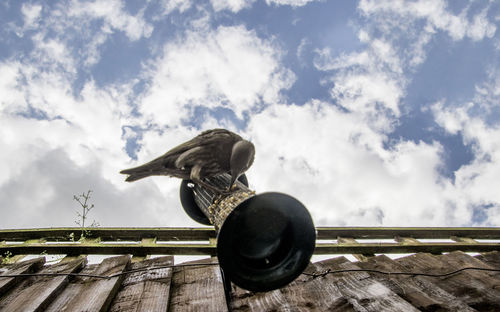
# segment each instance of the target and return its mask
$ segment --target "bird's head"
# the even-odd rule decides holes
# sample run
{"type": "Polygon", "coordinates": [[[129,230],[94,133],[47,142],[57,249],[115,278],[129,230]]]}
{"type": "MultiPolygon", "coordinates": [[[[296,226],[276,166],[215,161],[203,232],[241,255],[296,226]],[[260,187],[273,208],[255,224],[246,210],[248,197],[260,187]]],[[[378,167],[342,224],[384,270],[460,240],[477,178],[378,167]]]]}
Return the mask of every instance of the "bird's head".
{"type": "Polygon", "coordinates": [[[231,187],[241,174],[242,174],[252,165],[254,158],[255,153],[255,149],[254,145],[250,142],[246,140],[240,140],[233,145],[230,161],[231,187]]]}

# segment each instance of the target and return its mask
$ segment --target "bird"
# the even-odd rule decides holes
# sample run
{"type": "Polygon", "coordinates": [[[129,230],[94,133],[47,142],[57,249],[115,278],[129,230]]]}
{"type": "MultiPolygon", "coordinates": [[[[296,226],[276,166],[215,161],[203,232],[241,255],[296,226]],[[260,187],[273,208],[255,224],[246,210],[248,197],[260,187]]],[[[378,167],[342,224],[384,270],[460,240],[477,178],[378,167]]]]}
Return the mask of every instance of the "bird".
{"type": "Polygon", "coordinates": [[[151,176],[169,176],[189,180],[211,190],[221,194],[226,194],[230,192],[234,183],[242,174],[248,170],[253,163],[255,154],[255,146],[249,141],[244,139],[237,134],[225,129],[212,129],[204,131],[196,137],[173,148],[161,156],[151,161],[140,166],[120,171],[121,174],[127,174],[128,176],[125,181],[130,182],[151,176]],[[231,183],[228,190],[222,190],[203,181],[205,178],[209,178],[223,173],[227,173],[231,175],[231,183]]]}

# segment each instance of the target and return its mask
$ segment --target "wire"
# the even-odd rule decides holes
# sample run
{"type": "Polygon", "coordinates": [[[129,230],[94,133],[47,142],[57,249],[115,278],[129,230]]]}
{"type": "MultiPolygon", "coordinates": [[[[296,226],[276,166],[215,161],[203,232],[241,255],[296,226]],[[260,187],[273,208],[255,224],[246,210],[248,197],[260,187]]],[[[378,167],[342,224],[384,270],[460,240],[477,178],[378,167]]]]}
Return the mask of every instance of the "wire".
{"type": "Polygon", "coordinates": [[[201,266],[219,265],[219,263],[208,263],[204,264],[190,264],[168,265],[154,267],[138,269],[125,271],[110,275],[106,276],[107,275],[101,275],[81,273],[46,273],[32,273],[10,274],[4,274],[0,275],[0,280],[1,278],[32,277],[42,276],[51,277],[64,276],[81,277],[85,277],[101,279],[109,279],[123,275],[146,271],[163,269],[168,268],[184,267],[201,266]]]}
{"type": "MultiPolygon", "coordinates": [[[[140,272],[171,268],[186,267],[219,265],[219,263],[215,262],[214,263],[198,264],[191,264],[169,265],[159,266],[125,271],[114,274],[108,276],[102,275],[79,273],[34,273],[12,274],[8,274],[0,275],[0,278],[23,277],[30,277],[43,276],[52,277],[61,276],[84,277],[103,279],[109,279],[128,274],[140,272]]],[[[331,270],[329,269],[320,273],[311,273],[303,272],[301,274],[315,278],[319,277],[323,277],[329,274],[334,274],[358,272],[363,272],[387,275],[403,275],[414,276],[437,277],[444,277],[449,276],[468,270],[473,270],[493,272],[500,272],[500,269],[473,267],[465,267],[450,272],[438,274],[415,272],[392,272],[369,269],[353,269],[331,270]]]]}
{"type": "Polygon", "coordinates": [[[438,274],[429,273],[413,272],[391,272],[383,271],[372,269],[353,269],[331,270],[329,269],[324,272],[318,273],[309,273],[303,272],[302,275],[310,276],[314,278],[327,276],[325,275],[330,274],[335,274],[355,272],[363,272],[380,274],[385,275],[404,275],[415,276],[438,277],[445,277],[449,276],[468,270],[474,270],[494,272],[500,272],[500,269],[487,268],[475,267],[463,267],[465,268],[458,269],[450,272],[438,274]]]}

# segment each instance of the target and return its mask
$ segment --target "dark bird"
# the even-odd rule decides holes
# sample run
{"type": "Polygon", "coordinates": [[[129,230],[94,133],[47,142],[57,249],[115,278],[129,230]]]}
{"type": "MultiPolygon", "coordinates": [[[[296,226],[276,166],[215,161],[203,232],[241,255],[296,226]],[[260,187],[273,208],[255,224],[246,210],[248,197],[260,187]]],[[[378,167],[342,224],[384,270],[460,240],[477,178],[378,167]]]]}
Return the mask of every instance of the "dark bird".
{"type": "Polygon", "coordinates": [[[164,175],[184,179],[189,179],[196,183],[219,193],[225,193],[231,190],[234,183],[238,178],[242,174],[252,165],[254,159],[255,151],[254,145],[233,132],[223,129],[214,129],[205,131],[192,139],[170,150],[163,155],[141,166],[120,171],[121,174],[128,174],[126,181],[130,182],[150,176],[164,175]],[[228,191],[221,190],[204,182],[204,178],[211,177],[228,172],[231,176],[231,183],[228,191]]]}

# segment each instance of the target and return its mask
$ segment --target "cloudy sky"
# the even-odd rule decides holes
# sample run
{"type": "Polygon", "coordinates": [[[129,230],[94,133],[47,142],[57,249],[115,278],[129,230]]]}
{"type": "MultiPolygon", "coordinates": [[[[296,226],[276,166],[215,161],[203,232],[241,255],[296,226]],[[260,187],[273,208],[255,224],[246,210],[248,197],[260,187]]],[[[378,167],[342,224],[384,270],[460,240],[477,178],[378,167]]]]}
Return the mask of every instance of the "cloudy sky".
{"type": "Polygon", "coordinates": [[[317,226],[500,226],[500,3],[496,1],[455,1],[433,0],[411,1],[217,0],[71,1],[2,1],[0,9],[0,228],[73,226],[78,206],[72,196],[92,189],[95,208],[89,215],[103,226],[199,226],[184,214],[178,199],[179,180],[157,176],[128,184],[118,171],[149,161],[203,130],[218,127],[229,128],[254,142],[257,156],[247,175],[256,192],[279,191],[293,195],[308,207],[317,226]]]}

